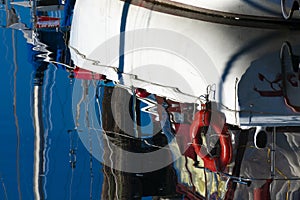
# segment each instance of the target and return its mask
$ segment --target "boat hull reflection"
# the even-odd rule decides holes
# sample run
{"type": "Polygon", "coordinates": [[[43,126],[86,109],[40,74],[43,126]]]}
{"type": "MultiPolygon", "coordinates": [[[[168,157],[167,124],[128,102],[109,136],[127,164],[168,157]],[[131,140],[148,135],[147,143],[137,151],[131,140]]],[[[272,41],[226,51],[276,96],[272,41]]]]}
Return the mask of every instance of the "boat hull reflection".
{"type": "MultiPolygon", "coordinates": [[[[247,88],[247,84],[260,80],[255,77],[247,78],[243,75],[254,64],[259,71],[268,68],[269,76],[275,76],[281,72],[280,50],[284,41],[289,41],[295,48],[300,42],[297,36],[298,31],[291,31],[285,28],[269,27],[263,23],[257,21],[257,28],[235,26],[206,22],[185,17],[180,17],[117,1],[104,1],[98,2],[94,1],[89,4],[79,2],[75,10],[70,43],[72,58],[77,66],[104,75],[109,79],[127,87],[143,88],[149,92],[181,102],[196,102],[199,96],[207,94],[207,87],[210,86],[210,97],[218,102],[221,109],[225,112],[228,123],[236,125],[255,125],[253,118],[254,113],[272,113],[272,117],[267,122],[271,124],[286,122],[275,119],[287,116],[291,119],[299,114],[288,109],[286,103],[270,96],[267,101],[272,102],[273,108],[263,103],[264,108],[253,106],[244,96],[248,94],[247,90],[252,93],[252,88],[247,88]],[[97,19],[91,23],[90,18],[97,19]],[[265,58],[265,55],[273,55],[265,58]],[[245,111],[242,115],[239,111],[245,111]]],[[[270,116],[269,114],[261,114],[256,121],[261,117],[270,116]]]]}

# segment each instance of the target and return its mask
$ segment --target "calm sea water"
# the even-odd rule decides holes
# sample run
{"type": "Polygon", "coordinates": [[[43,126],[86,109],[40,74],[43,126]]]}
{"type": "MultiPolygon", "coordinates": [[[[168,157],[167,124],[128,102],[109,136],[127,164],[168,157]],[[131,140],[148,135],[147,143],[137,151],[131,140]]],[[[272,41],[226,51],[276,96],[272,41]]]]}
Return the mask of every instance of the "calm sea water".
{"type": "MultiPolygon", "coordinates": [[[[89,152],[79,140],[72,114],[72,100],[73,80],[69,76],[69,72],[52,64],[39,62],[36,57],[39,52],[31,49],[35,46],[26,42],[25,31],[2,27],[0,31],[1,39],[0,47],[1,55],[1,84],[0,144],[0,199],[101,199],[103,176],[101,163],[92,157],[89,152]]],[[[44,36],[49,45],[48,50],[53,51],[66,50],[66,43],[62,42],[64,33],[50,32],[46,31],[40,33],[40,40],[44,36]],[[51,37],[55,38],[51,42],[51,37]]],[[[17,14],[22,17],[22,22],[30,21],[29,9],[16,8],[17,14]]],[[[1,9],[1,20],[5,22],[5,12],[1,9]]]]}

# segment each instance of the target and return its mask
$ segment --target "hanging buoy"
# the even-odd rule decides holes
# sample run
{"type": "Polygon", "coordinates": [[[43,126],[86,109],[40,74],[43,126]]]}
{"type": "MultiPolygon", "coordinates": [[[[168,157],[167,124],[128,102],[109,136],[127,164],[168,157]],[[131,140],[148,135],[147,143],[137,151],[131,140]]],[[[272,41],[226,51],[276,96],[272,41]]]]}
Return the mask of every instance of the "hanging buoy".
{"type": "Polygon", "coordinates": [[[228,127],[227,127],[224,114],[218,111],[212,111],[205,109],[200,111],[195,114],[194,119],[190,128],[190,135],[192,139],[192,145],[197,155],[201,157],[204,162],[204,167],[214,172],[218,171],[222,172],[230,162],[232,158],[232,146],[230,134],[228,132],[228,127]],[[219,138],[221,148],[219,156],[211,156],[207,153],[205,151],[201,151],[202,146],[201,137],[201,129],[210,126],[216,132],[219,138]]]}

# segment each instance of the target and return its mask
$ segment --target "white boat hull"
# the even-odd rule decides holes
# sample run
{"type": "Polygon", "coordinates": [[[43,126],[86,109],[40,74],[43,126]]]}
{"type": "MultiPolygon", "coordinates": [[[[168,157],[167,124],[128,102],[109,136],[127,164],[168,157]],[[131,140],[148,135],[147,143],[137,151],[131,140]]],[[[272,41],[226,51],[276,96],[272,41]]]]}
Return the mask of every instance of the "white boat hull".
{"type": "MultiPolygon", "coordinates": [[[[242,125],[255,125],[252,120],[244,120],[249,118],[253,119],[253,113],[262,111],[260,107],[251,107],[252,111],[241,114],[237,111],[243,109],[250,111],[244,107],[246,99],[241,98],[238,90],[244,89],[239,86],[247,69],[257,60],[257,69],[261,63],[258,61],[270,53],[274,56],[263,60],[266,67],[275,69],[272,73],[280,73],[280,64],[279,53],[282,43],[287,40],[294,45],[299,45],[300,41],[296,36],[300,33],[281,30],[266,29],[262,28],[264,24],[260,24],[260,28],[241,27],[207,22],[151,10],[140,6],[128,5],[118,0],[111,0],[103,1],[90,0],[86,1],[78,1],[75,7],[70,43],[72,58],[76,66],[106,75],[108,79],[116,81],[125,86],[143,88],[152,93],[170,98],[180,102],[196,102],[198,96],[207,94],[207,86],[211,85],[210,97],[220,103],[221,107],[226,114],[227,121],[232,124],[241,125],[240,117],[244,119],[242,125]]],[[[272,108],[267,108],[271,113],[274,106],[277,111],[266,123],[277,122],[276,117],[289,116],[284,125],[299,114],[289,110],[283,101],[277,101],[276,97],[272,108]]],[[[257,100],[257,105],[265,106],[257,100]]],[[[273,101],[270,97],[267,102],[273,101]]]]}

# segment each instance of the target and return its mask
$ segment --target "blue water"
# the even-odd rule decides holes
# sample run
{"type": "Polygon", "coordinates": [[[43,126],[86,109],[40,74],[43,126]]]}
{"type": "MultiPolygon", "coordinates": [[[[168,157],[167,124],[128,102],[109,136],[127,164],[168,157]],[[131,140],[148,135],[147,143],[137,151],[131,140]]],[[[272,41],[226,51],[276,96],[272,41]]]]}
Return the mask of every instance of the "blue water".
{"type": "MultiPolygon", "coordinates": [[[[226,182],[233,185],[239,182],[235,198],[252,197],[254,190],[262,186],[270,176],[272,150],[274,150],[272,145],[276,145],[276,175],[272,187],[273,197],[291,193],[291,199],[299,197],[299,146],[299,126],[289,127],[278,131],[276,143],[274,134],[269,129],[268,144],[264,149],[255,149],[253,139],[255,127],[243,130],[233,126],[229,127],[233,145],[234,158],[230,164],[228,173],[214,172],[203,167],[190,145],[190,125],[194,115],[196,104],[174,102],[169,99],[150,93],[146,98],[138,97],[137,92],[132,94],[115,82],[108,80],[89,80],[91,74],[93,78],[101,75],[82,69],[82,74],[77,73],[71,58],[68,45],[72,16],[72,10],[75,0],[66,0],[66,8],[59,11],[39,12],[38,15],[57,17],[60,23],[59,28],[42,28],[33,30],[32,18],[30,9],[18,6],[14,6],[19,24],[15,21],[14,27],[7,27],[5,5],[0,5],[0,35],[2,39],[0,43],[0,156],[0,200],[55,199],[81,200],[86,199],[151,199],[155,196],[165,196],[178,199],[191,198],[204,198],[204,193],[208,199],[221,199],[226,193],[226,182]],[[169,150],[151,160],[143,160],[147,153],[162,149],[178,135],[176,143],[184,150],[175,161],[169,150]],[[120,170],[115,166],[128,167],[147,167],[163,160],[172,161],[151,172],[134,172],[128,173],[120,170]],[[137,159],[129,160],[125,150],[119,155],[108,145],[113,144],[135,153],[145,154],[137,159]],[[243,158],[242,170],[235,176],[251,177],[248,179],[243,179],[232,176],[232,169],[239,160],[235,158],[243,158]],[[112,114],[120,115],[121,121],[129,131],[123,131],[112,114]],[[132,132],[143,135],[143,139],[130,136],[132,132]],[[245,181],[251,178],[252,184],[250,188],[245,181]],[[108,136],[111,138],[110,144],[103,139],[108,136]],[[116,91],[117,99],[113,99],[112,94],[116,91]],[[183,125],[181,129],[175,130],[178,124],[183,125]],[[35,40],[31,40],[31,33],[35,34],[35,40]],[[261,169],[262,162],[266,170],[261,169]],[[110,104],[110,108],[102,107],[110,104]],[[126,198],[120,195],[131,196],[126,198]],[[108,130],[103,130],[105,125],[108,130]],[[179,111],[174,108],[180,107],[179,111]]],[[[229,77],[232,63],[240,60],[254,49],[265,45],[273,33],[262,35],[234,53],[223,73],[223,80],[229,77]]],[[[251,65],[261,67],[259,62],[265,58],[266,69],[274,69],[279,62],[279,50],[276,50],[276,60],[272,49],[272,56],[262,55],[257,62],[252,60],[251,65]]],[[[120,31],[125,31],[129,3],[126,3],[123,10],[123,18],[120,31]]],[[[254,77],[249,76],[249,81],[241,81],[245,86],[237,88],[240,91],[245,91],[245,100],[248,96],[249,84],[254,77]]],[[[124,54],[119,57],[120,73],[124,65],[124,54]]],[[[244,73],[256,74],[256,67],[244,73]]],[[[123,44],[119,53],[124,53],[123,44]]],[[[8,9],[12,10],[13,6],[9,5],[8,9]]],[[[295,123],[299,124],[295,117],[295,123]]]]}
{"type": "MultiPolygon", "coordinates": [[[[0,72],[1,76],[0,81],[1,88],[0,121],[0,199],[34,199],[33,183],[34,163],[34,127],[33,98],[35,85],[37,85],[34,77],[38,70],[36,63],[33,63],[31,59],[32,54],[21,31],[11,29],[1,28],[0,33],[2,40],[0,44],[1,53],[0,62],[1,63],[0,72]]],[[[94,159],[82,144],[75,129],[72,113],[72,92],[73,88],[72,79],[68,78],[69,73],[66,70],[58,68],[52,64],[48,64],[44,70],[44,82],[39,86],[43,92],[41,101],[43,129],[45,139],[43,145],[44,149],[42,173],[39,177],[42,181],[42,187],[39,195],[44,196],[40,199],[100,199],[101,195],[103,178],[102,169],[100,162],[94,159]],[[76,160],[76,166],[72,168],[70,161],[74,163],[76,160]],[[70,154],[70,150],[74,150],[74,154],[70,154]]]]}
{"type": "MultiPolygon", "coordinates": [[[[1,49],[6,49],[5,57],[1,57],[1,62],[3,66],[1,69],[1,87],[4,91],[1,92],[2,99],[1,108],[1,146],[0,155],[1,153],[1,176],[3,188],[1,192],[3,197],[6,192],[9,199],[13,199],[23,196],[24,199],[33,199],[32,187],[33,167],[33,144],[34,138],[32,106],[33,76],[34,70],[30,63],[26,60],[26,43],[20,32],[1,29],[1,35],[5,35],[6,42],[1,44],[1,49]],[[13,31],[17,45],[16,49],[16,63],[12,63],[13,57],[12,47],[11,44],[13,31]]],[[[44,187],[46,195],[51,199],[58,198],[68,199],[75,196],[79,199],[89,196],[90,191],[90,187],[85,187],[92,183],[92,195],[96,197],[100,195],[102,178],[101,173],[92,173],[101,171],[101,165],[93,159],[79,141],[77,134],[74,130],[74,124],[71,113],[71,98],[72,86],[66,72],[62,70],[58,70],[54,67],[50,65],[45,73],[49,81],[43,85],[44,92],[43,107],[45,109],[44,116],[44,131],[48,135],[46,151],[46,155],[45,177],[46,181],[44,187]],[[76,169],[72,169],[69,162],[70,158],[69,154],[70,146],[72,142],[76,145],[76,169]]]]}
{"type": "MultiPolygon", "coordinates": [[[[101,199],[103,182],[103,171],[101,162],[93,157],[90,150],[84,146],[78,135],[77,129],[74,122],[72,107],[72,96],[75,80],[72,72],[63,65],[56,65],[49,62],[44,62],[41,56],[66,64],[72,64],[69,55],[67,36],[70,30],[66,25],[58,29],[45,29],[36,32],[40,41],[44,42],[47,46],[40,51],[35,49],[40,45],[33,45],[28,42],[23,31],[10,28],[0,28],[0,33],[2,40],[0,48],[1,55],[0,60],[1,65],[0,70],[1,77],[0,82],[1,87],[0,122],[0,199],[75,199],[101,199]],[[39,132],[35,126],[35,106],[36,102],[40,103],[38,108],[40,112],[39,118],[39,132]],[[34,176],[36,157],[36,144],[40,149],[39,159],[38,176],[34,176]],[[35,91],[39,91],[39,101],[34,101],[35,91]],[[40,142],[35,144],[36,140],[35,134],[40,135],[40,142]],[[46,48],[48,53],[43,52],[46,48]],[[34,179],[39,180],[36,184],[34,179]],[[37,192],[34,187],[38,187],[37,192]]],[[[16,7],[17,14],[31,32],[31,22],[30,10],[22,7],[16,7]]],[[[5,22],[5,12],[1,12],[1,22],[5,22]]],[[[60,11],[61,25],[65,14],[64,11],[60,11]]],[[[76,83],[80,85],[83,80],[76,78],[76,83]]],[[[150,197],[144,197],[141,199],[153,199],[150,197]]]]}

